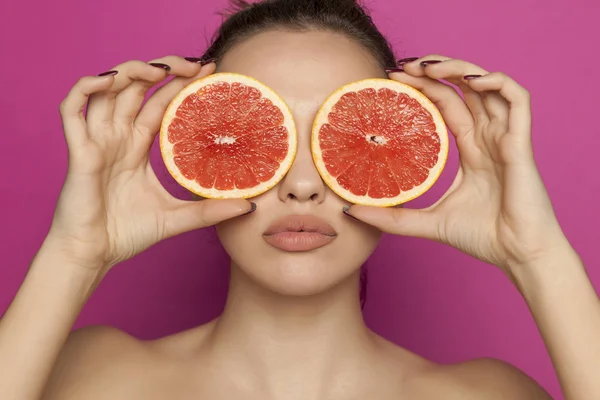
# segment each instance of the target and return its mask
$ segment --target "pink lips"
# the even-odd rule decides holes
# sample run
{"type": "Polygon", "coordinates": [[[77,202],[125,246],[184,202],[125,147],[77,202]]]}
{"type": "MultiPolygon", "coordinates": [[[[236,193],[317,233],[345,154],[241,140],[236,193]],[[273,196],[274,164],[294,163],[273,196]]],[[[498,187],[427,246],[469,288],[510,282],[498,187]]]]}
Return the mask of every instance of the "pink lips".
{"type": "Polygon", "coordinates": [[[327,245],[337,237],[336,231],[322,219],[311,215],[291,215],[278,220],[270,226],[263,234],[265,241],[274,247],[284,251],[293,252],[309,251],[327,245]]]}

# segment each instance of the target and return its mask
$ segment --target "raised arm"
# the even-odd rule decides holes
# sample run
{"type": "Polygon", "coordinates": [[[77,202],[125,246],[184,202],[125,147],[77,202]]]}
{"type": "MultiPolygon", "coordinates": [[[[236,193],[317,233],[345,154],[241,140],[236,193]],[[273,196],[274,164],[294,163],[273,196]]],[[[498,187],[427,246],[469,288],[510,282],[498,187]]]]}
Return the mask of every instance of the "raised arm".
{"type": "Polygon", "coordinates": [[[61,105],[64,132],[69,149],[69,168],[48,236],[33,261],[26,277],[14,300],[0,321],[0,400],[40,400],[54,365],[76,319],[87,299],[108,271],[116,264],[130,258],[163,239],[246,213],[253,208],[247,200],[211,200],[186,202],[172,197],[160,184],[149,163],[149,151],[165,110],[171,99],[190,81],[213,72],[214,64],[205,65],[173,56],[151,62],[131,61],[118,66],[102,76],[86,77],[77,82],[61,105]],[[157,91],[140,110],[146,92],[156,84],[164,80],[169,73],[177,77],[157,91]],[[82,112],[87,103],[87,113],[82,112]]]}
{"type": "MultiPolygon", "coordinates": [[[[558,374],[562,388],[568,400],[600,399],[600,306],[598,297],[587,276],[583,264],[565,237],[557,220],[534,159],[531,138],[531,112],[529,92],[503,73],[486,71],[479,66],[460,60],[433,55],[404,64],[404,72],[392,72],[390,77],[418,88],[438,106],[456,140],[460,158],[459,172],[452,186],[436,204],[421,210],[404,208],[384,209],[355,206],[345,211],[356,218],[390,233],[426,238],[445,243],[501,269],[522,293],[541,332],[558,374]],[[447,80],[456,85],[464,95],[464,101],[455,90],[439,80],[447,80]]],[[[523,398],[517,392],[511,398],[523,398]]]]}

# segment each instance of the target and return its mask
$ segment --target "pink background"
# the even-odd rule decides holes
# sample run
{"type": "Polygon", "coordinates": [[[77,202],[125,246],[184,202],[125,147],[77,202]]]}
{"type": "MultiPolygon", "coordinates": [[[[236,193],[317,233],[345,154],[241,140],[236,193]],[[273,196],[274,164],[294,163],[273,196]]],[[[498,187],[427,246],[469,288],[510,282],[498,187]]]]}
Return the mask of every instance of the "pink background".
{"type": "MultiPolygon", "coordinates": [[[[0,109],[2,123],[0,169],[2,176],[0,251],[3,261],[0,271],[0,310],[4,310],[17,290],[30,261],[44,237],[66,169],[66,153],[57,105],[79,76],[100,73],[129,58],[146,60],[172,53],[187,56],[200,55],[219,20],[215,13],[225,4],[223,0],[136,1],[128,0],[38,2],[0,2],[0,71],[3,78],[0,109]]],[[[565,232],[586,262],[596,287],[600,286],[600,255],[597,251],[600,189],[597,166],[600,131],[591,123],[598,114],[598,51],[600,4],[595,0],[420,1],[373,0],[370,4],[376,21],[394,44],[399,57],[437,53],[470,60],[490,70],[504,70],[533,92],[534,137],[537,159],[565,232]]],[[[555,374],[528,310],[518,293],[494,267],[482,264],[450,248],[420,240],[386,236],[371,262],[366,317],[371,328],[397,343],[438,362],[455,362],[476,357],[497,357],[517,365],[545,386],[557,399],[561,397],[555,374]]],[[[111,324],[144,339],[164,335],[199,324],[219,314],[223,304],[227,282],[227,259],[211,229],[193,232],[162,243],[116,269],[107,278],[86,307],[77,325],[111,324]]],[[[457,168],[455,150],[440,183],[412,206],[429,204],[448,186],[457,168]]],[[[157,172],[173,192],[182,194],[158,163],[157,172]]]]}

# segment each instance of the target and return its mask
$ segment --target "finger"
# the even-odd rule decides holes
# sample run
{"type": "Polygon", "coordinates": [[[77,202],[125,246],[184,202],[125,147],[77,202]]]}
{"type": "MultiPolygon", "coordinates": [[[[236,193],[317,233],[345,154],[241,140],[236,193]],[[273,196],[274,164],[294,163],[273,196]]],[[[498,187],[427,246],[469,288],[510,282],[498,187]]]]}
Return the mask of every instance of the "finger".
{"type": "Polygon", "coordinates": [[[189,78],[184,77],[176,78],[156,91],[150,98],[139,113],[134,122],[135,129],[152,138],[158,132],[164,114],[168,106],[174,97],[186,86],[194,80],[207,76],[213,73],[217,65],[212,62],[203,66],[198,74],[189,78]]]}
{"type": "Polygon", "coordinates": [[[356,205],[352,205],[345,213],[386,233],[423,238],[434,240],[438,240],[439,224],[433,211],[402,208],[386,208],[356,205]]]}
{"type": "Polygon", "coordinates": [[[458,138],[468,133],[473,131],[474,121],[470,111],[465,103],[455,89],[443,83],[428,77],[416,77],[411,75],[400,73],[391,73],[390,78],[406,84],[415,88],[420,91],[433,102],[440,111],[451,132],[458,138]]]}
{"type": "Polygon", "coordinates": [[[214,225],[218,223],[232,218],[251,213],[257,209],[255,204],[243,199],[208,199],[199,201],[178,201],[175,207],[166,213],[165,220],[166,237],[172,237],[190,231],[214,225]]]}
{"type": "Polygon", "coordinates": [[[508,117],[508,107],[507,103],[501,96],[494,92],[488,92],[474,91],[468,83],[473,78],[488,74],[488,71],[472,63],[456,59],[452,59],[438,64],[434,64],[426,68],[427,75],[435,79],[444,79],[459,86],[463,92],[472,94],[479,93],[485,109],[490,118],[497,121],[506,121],[508,117]]]}
{"type": "Polygon", "coordinates": [[[112,126],[115,107],[115,100],[118,94],[136,80],[157,81],[165,78],[167,73],[165,68],[152,66],[142,61],[134,60],[116,66],[112,69],[119,71],[111,87],[90,97],[88,103],[86,119],[92,136],[95,131],[101,130],[108,125],[112,126]]]}
{"type": "Polygon", "coordinates": [[[427,76],[435,80],[443,79],[457,86],[463,94],[464,100],[475,120],[475,122],[479,124],[487,122],[489,118],[485,104],[480,94],[470,89],[463,78],[466,75],[471,75],[475,74],[482,75],[488,72],[473,64],[439,55],[431,55],[403,65],[403,67],[406,73],[415,76],[427,76]]]}
{"type": "MultiPolygon", "coordinates": [[[[146,95],[150,89],[165,78],[165,74],[159,74],[155,71],[149,71],[152,73],[140,74],[141,78],[134,81],[120,92],[117,96],[115,102],[114,121],[123,125],[130,125],[138,114],[143,103],[146,95]]],[[[200,72],[201,66],[198,62],[191,62],[179,56],[169,56],[147,62],[148,66],[158,66],[166,71],[166,67],[161,66],[168,66],[170,75],[186,77],[190,77],[194,76],[200,72]]]]}
{"type": "Polygon", "coordinates": [[[433,66],[439,64],[452,60],[452,58],[445,56],[436,54],[432,54],[402,64],[402,67],[407,74],[414,76],[418,76],[422,77],[429,76],[428,73],[429,69],[433,66]]]}
{"type": "Polygon", "coordinates": [[[501,113],[508,113],[508,132],[512,134],[523,136],[528,138],[531,133],[531,101],[529,92],[506,74],[499,72],[495,72],[470,80],[468,83],[472,90],[479,92],[497,92],[508,105],[507,110],[501,113]]]}
{"type": "Polygon", "coordinates": [[[90,76],[81,78],[71,89],[60,105],[60,112],[65,136],[69,147],[75,146],[81,144],[88,136],[87,126],[84,114],[84,109],[90,96],[96,93],[107,90],[113,84],[117,71],[110,71],[101,76],[94,77],[90,76]]]}

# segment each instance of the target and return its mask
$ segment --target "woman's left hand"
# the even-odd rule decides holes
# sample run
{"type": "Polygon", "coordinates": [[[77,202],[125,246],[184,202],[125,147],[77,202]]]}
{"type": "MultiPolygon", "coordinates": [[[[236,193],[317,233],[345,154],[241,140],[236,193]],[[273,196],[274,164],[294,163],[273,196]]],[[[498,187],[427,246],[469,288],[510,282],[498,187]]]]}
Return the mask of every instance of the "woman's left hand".
{"type": "Polygon", "coordinates": [[[531,263],[569,247],[556,218],[549,198],[536,166],[531,144],[531,112],[529,92],[503,73],[489,73],[478,66],[461,60],[431,55],[403,65],[404,72],[391,72],[390,78],[403,82],[418,89],[434,102],[441,112],[449,129],[455,137],[460,157],[460,164],[456,179],[439,201],[426,209],[382,208],[354,205],[347,212],[356,218],[389,233],[426,238],[446,243],[481,260],[499,267],[512,278],[514,269],[531,263]],[[464,102],[454,88],[438,80],[445,80],[457,86],[464,95],[464,102]],[[470,79],[467,75],[482,75],[470,79]]]}

